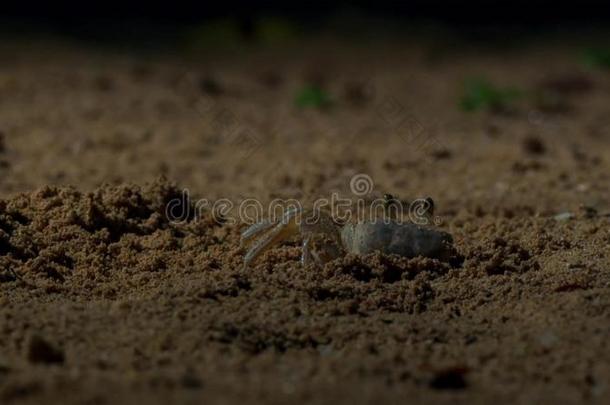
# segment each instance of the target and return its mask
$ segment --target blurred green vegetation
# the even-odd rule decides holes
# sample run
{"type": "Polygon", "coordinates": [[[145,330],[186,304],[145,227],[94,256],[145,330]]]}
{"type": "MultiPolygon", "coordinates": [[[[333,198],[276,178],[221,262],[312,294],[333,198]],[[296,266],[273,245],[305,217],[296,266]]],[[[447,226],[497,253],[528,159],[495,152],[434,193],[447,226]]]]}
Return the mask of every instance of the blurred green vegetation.
{"type": "Polygon", "coordinates": [[[606,48],[595,48],[591,49],[587,49],[583,54],[582,59],[583,64],[588,67],[595,68],[610,69],[610,49],[606,48]]]}
{"type": "Polygon", "coordinates": [[[471,78],[465,81],[461,98],[459,104],[461,109],[468,112],[481,110],[502,111],[508,110],[513,106],[515,101],[522,97],[522,93],[517,89],[511,87],[505,88],[501,88],[494,85],[484,78],[471,78]]]}
{"type": "Polygon", "coordinates": [[[330,95],[320,87],[315,85],[308,84],[302,87],[297,94],[294,101],[296,106],[300,108],[327,108],[332,105],[332,101],[330,95]]]}

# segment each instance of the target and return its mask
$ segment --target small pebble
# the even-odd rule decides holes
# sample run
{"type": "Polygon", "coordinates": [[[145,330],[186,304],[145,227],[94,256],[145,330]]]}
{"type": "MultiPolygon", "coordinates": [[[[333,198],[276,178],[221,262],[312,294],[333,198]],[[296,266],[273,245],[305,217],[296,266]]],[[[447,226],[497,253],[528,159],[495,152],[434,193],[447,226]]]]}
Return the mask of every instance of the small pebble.
{"type": "Polygon", "coordinates": [[[566,221],[571,219],[574,218],[574,214],[570,212],[564,212],[554,216],[554,219],[558,221],[566,221]]]}
{"type": "Polygon", "coordinates": [[[581,269],[585,268],[585,265],[581,263],[577,262],[575,263],[568,263],[568,265],[567,266],[569,270],[574,270],[581,269]]]}

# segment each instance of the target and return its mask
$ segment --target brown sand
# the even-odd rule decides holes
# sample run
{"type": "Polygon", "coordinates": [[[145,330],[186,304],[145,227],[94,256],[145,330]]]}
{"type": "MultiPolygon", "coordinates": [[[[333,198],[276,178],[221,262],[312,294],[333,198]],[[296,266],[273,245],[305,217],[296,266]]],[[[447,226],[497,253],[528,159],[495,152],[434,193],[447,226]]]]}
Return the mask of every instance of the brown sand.
{"type": "Polygon", "coordinates": [[[607,112],[610,76],[603,72],[582,70],[571,49],[535,48],[499,54],[460,52],[433,58],[417,47],[387,45],[381,49],[336,52],[332,46],[317,44],[294,54],[258,52],[242,56],[197,60],[165,56],[134,57],[55,44],[1,48],[7,56],[0,70],[0,204],[0,403],[130,403],[140,399],[158,403],[211,401],[252,403],[466,402],[576,403],[584,400],[606,403],[610,400],[610,194],[610,118],[607,112]],[[426,258],[409,260],[375,254],[364,257],[349,255],[320,269],[300,268],[298,240],[266,253],[251,270],[241,269],[240,223],[214,221],[209,209],[184,224],[169,223],[165,205],[188,189],[192,198],[269,201],[276,197],[297,198],[306,203],[335,191],[349,197],[349,180],[356,173],[366,173],[376,182],[371,198],[389,192],[405,199],[432,195],[444,229],[452,233],[465,262],[457,267],[426,258]],[[455,107],[462,78],[483,73],[498,83],[531,88],[550,85],[566,98],[560,109],[523,102],[510,114],[464,113],[455,107]],[[328,110],[298,110],[291,101],[304,79],[314,77],[326,85],[335,102],[328,110]],[[559,222],[554,215],[571,211],[574,217],[559,222]]]}

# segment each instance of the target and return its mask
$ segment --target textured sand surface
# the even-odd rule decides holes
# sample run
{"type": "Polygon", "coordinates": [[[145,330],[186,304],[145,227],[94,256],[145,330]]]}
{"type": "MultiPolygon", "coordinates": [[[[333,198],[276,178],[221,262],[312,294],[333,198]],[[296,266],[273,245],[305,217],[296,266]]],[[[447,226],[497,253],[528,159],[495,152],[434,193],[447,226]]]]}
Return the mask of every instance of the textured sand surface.
{"type": "Polygon", "coordinates": [[[314,44],[296,52],[254,52],[243,55],[189,58],[166,55],[132,56],[59,44],[2,47],[6,56],[0,66],[0,276],[0,403],[131,403],[137,400],[269,403],[466,402],[574,403],[610,401],[610,120],[610,74],[581,68],[572,48],[542,47],[503,51],[449,51],[433,58],[423,47],[390,45],[339,51],[330,44],[314,44]],[[320,269],[299,267],[300,240],[292,240],[264,254],[250,269],[243,270],[239,236],[245,224],[234,220],[235,209],[219,222],[206,207],[181,224],[167,219],[165,206],[188,190],[191,201],[227,199],[235,204],[252,197],[264,204],[275,198],[296,198],[306,205],[335,193],[351,199],[350,179],[361,172],[375,181],[367,201],[389,192],[406,200],[431,195],[443,230],[451,232],[464,263],[451,265],[430,259],[403,259],[375,254],[362,257],[349,255],[320,269]],[[530,89],[552,87],[563,103],[549,107],[522,99],[510,113],[462,112],[456,107],[463,78],[484,74],[496,83],[530,89]],[[327,89],[334,103],[326,110],[296,108],[292,100],[304,81],[315,81],[327,89]],[[572,212],[570,219],[556,220],[556,214],[572,212]]]}

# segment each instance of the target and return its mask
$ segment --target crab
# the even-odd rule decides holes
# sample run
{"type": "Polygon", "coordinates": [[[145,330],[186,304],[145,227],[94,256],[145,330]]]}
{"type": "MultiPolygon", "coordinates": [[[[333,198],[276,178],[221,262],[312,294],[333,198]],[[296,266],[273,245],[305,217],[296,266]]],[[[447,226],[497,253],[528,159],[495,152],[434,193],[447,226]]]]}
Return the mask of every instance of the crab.
{"type": "Polygon", "coordinates": [[[386,254],[394,254],[409,258],[420,256],[438,259],[442,261],[449,261],[454,253],[453,240],[450,234],[431,227],[408,223],[403,223],[394,219],[383,221],[363,221],[339,226],[333,220],[330,214],[324,211],[304,210],[300,208],[293,208],[286,211],[279,221],[262,221],[251,226],[242,233],[241,238],[242,247],[246,247],[247,251],[244,257],[244,267],[246,268],[258,257],[267,250],[287,239],[299,234],[302,239],[301,264],[305,267],[313,263],[319,267],[348,253],[363,255],[377,251],[386,254]]]}

